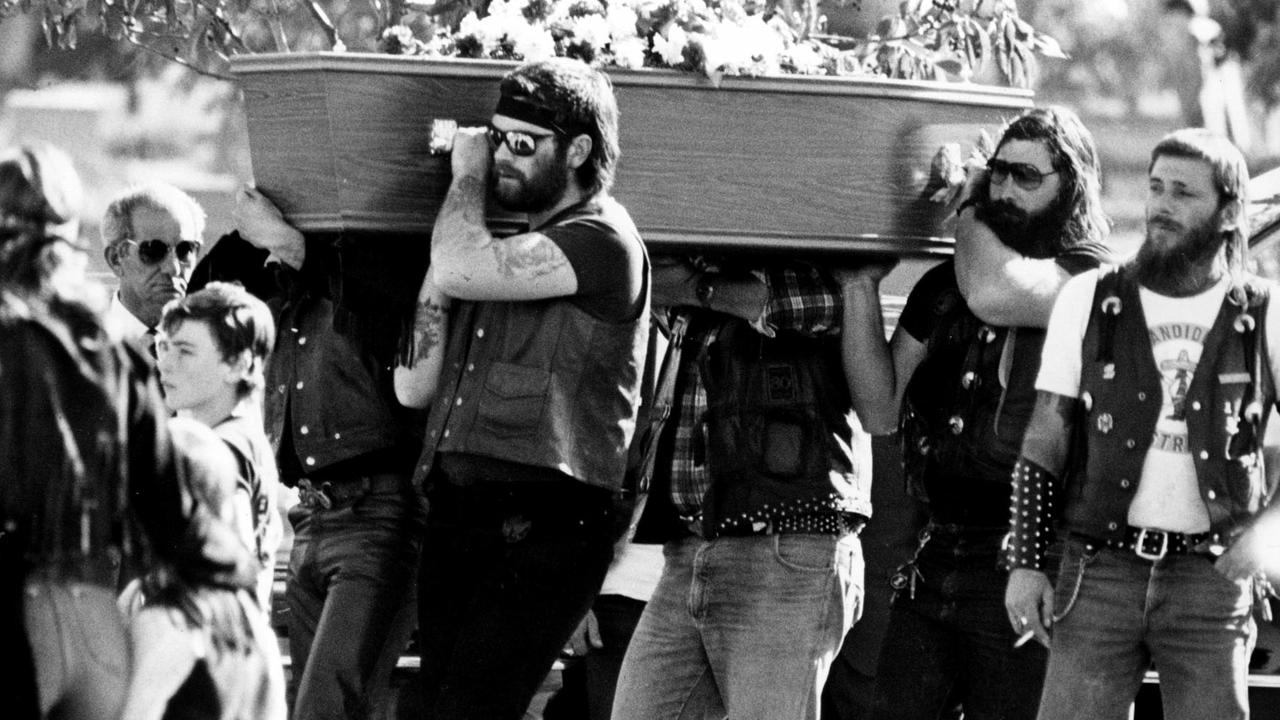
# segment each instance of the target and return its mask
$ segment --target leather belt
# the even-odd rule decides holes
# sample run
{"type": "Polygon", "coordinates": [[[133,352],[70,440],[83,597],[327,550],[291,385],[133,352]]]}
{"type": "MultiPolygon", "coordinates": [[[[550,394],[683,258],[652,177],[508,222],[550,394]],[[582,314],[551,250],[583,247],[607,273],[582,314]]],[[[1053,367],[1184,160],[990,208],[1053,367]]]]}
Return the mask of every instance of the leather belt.
{"type": "Polygon", "coordinates": [[[1182,555],[1208,552],[1208,545],[1218,539],[1218,535],[1212,532],[1189,534],[1146,528],[1127,526],[1123,538],[1100,540],[1086,538],[1087,543],[1125,552],[1131,552],[1138,557],[1153,562],[1162,559],[1168,555],[1182,555]]]}
{"type": "Polygon", "coordinates": [[[347,504],[371,494],[380,494],[398,492],[409,484],[407,477],[400,474],[386,473],[352,478],[348,480],[329,480],[321,482],[317,485],[307,478],[300,479],[297,484],[300,502],[306,507],[314,509],[329,509],[347,504]]]}

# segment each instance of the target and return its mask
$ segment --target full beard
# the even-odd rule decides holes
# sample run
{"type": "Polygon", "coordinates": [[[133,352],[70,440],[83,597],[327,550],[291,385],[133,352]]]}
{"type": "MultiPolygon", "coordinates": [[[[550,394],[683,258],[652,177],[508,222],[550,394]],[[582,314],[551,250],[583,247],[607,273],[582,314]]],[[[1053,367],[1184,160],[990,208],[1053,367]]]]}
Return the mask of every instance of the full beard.
{"type": "Polygon", "coordinates": [[[1173,245],[1163,245],[1152,238],[1152,226],[1175,232],[1183,228],[1180,224],[1161,218],[1148,219],[1145,241],[1128,265],[1140,284],[1157,293],[1171,297],[1185,297],[1199,293],[1218,278],[1211,270],[1211,265],[1223,247],[1225,239],[1215,216],[1203,223],[1185,230],[1182,237],[1173,245]]]}
{"type": "Polygon", "coordinates": [[[521,213],[536,213],[550,208],[562,198],[568,185],[568,174],[561,169],[557,173],[557,168],[540,166],[531,176],[525,177],[512,167],[495,165],[491,173],[491,189],[495,202],[506,211],[521,213]]]}
{"type": "Polygon", "coordinates": [[[1065,247],[1066,219],[1057,206],[1034,216],[1007,200],[995,200],[975,204],[975,217],[989,227],[1005,245],[1026,256],[1037,258],[1047,258],[1057,256],[1065,247]]]}

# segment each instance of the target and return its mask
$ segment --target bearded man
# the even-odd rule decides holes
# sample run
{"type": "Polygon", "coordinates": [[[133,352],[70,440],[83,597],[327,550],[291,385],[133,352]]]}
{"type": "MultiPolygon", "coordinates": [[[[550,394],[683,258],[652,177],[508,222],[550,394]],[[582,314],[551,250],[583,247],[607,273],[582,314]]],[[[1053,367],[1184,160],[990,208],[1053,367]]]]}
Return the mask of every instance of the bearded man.
{"type": "Polygon", "coordinates": [[[498,105],[488,128],[460,129],[452,150],[453,180],[433,231],[430,268],[420,290],[411,351],[396,370],[396,393],[405,405],[430,408],[424,448],[414,479],[430,501],[418,592],[424,698],[430,718],[520,719],[544,676],[594,599],[611,560],[613,540],[612,497],[621,485],[639,400],[640,376],[648,337],[649,263],[639,235],[626,210],[608,195],[618,155],[617,105],[607,76],[575,60],[557,59],[523,65],[502,79],[498,105]],[[527,215],[528,229],[511,237],[495,238],[484,224],[489,193],[500,207],[527,215]]]}
{"type": "Polygon", "coordinates": [[[1225,139],[1201,129],[1175,131],[1156,144],[1149,169],[1146,239],[1133,260],[1111,272],[1089,272],[1066,284],[1054,308],[1045,343],[1036,404],[1015,471],[1007,606],[1012,622],[1024,622],[1051,651],[1039,718],[1124,718],[1150,664],[1160,672],[1164,716],[1171,719],[1248,717],[1247,666],[1254,628],[1250,611],[1261,583],[1261,562],[1276,554],[1276,480],[1262,468],[1260,443],[1275,397],[1277,367],[1266,341],[1277,336],[1277,313],[1266,310],[1270,287],[1245,272],[1248,172],[1241,153],[1225,139]],[[1066,544],[1055,591],[1045,573],[1044,545],[1055,532],[1066,544]],[[1074,446],[1085,458],[1068,468],[1068,450],[1074,446]]]}
{"type": "Polygon", "coordinates": [[[928,518],[914,558],[897,572],[892,610],[877,668],[873,718],[938,718],[950,702],[962,703],[965,716],[974,720],[1034,718],[1047,657],[1044,647],[1015,645],[1019,632],[1009,628],[1001,599],[1007,574],[998,567],[1010,499],[1010,476],[1035,397],[1033,386],[1046,324],[1056,291],[1073,274],[1098,265],[1105,258],[1108,223],[1101,210],[1098,156],[1092,136],[1074,114],[1062,108],[1031,109],[1009,124],[984,172],[972,180],[969,196],[960,206],[955,257],[928,271],[913,289],[889,345],[875,320],[881,314],[875,284],[863,278],[865,303],[847,305],[846,312],[866,312],[861,321],[846,320],[846,327],[870,329],[864,344],[878,349],[873,355],[846,359],[851,368],[869,374],[864,386],[884,389],[875,428],[893,428],[900,411],[905,475],[910,494],[925,504],[928,518]]]}

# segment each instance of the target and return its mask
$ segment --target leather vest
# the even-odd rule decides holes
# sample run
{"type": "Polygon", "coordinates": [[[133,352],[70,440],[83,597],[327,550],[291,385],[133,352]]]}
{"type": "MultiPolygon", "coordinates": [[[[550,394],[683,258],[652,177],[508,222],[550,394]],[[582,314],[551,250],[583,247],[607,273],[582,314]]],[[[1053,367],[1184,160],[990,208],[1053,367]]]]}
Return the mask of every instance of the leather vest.
{"type": "Polygon", "coordinates": [[[1021,440],[1035,404],[1035,380],[1045,335],[1041,328],[1003,328],[986,325],[971,312],[955,284],[950,284],[934,301],[935,321],[932,334],[926,339],[927,354],[910,379],[904,397],[901,422],[904,474],[910,494],[931,504],[931,510],[944,522],[972,522],[1002,525],[1006,521],[1011,472],[1019,454],[1021,440]]]}
{"type": "Polygon", "coordinates": [[[762,336],[738,319],[722,324],[716,340],[699,360],[708,399],[706,426],[708,468],[712,482],[704,508],[703,535],[712,537],[772,519],[774,511],[784,514],[836,512],[871,516],[870,436],[863,431],[853,410],[841,359],[839,337],[815,339],[780,330],[774,339],[762,336]]]}
{"type": "MultiPolygon", "coordinates": [[[[1081,396],[1084,407],[1082,432],[1088,454],[1082,463],[1077,457],[1067,483],[1063,522],[1065,529],[1095,538],[1119,539],[1125,530],[1128,509],[1137,487],[1162,403],[1161,375],[1155,364],[1137,284],[1122,270],[1103,274],[1098,284],[1082,348],[1081,396]]],[[[1188,436],[1202,498],[1209,512],[1212,532],[1224,534],[1263,508],[1276,493],[1276,480],[1268,480],[1263,470],[1260,442],[1274,396],[1274,381],[1270,376],[1263,316],[1269,295],[1268,288],[1252,277],[1245,285],[1250,304],[1243,310],[1226,297],[1208,334],[1185,400],[1188,436]]]]}
{"type": "Polygon", "coordinates": [[[451,311],[450,330],[438,394],[429,411],[423,454],[415,473],[415,484],[423,484],[439,453],[467,453],[555,470],[588,484],[614,490],[620,488],[626,465],[628,444],[634,432],[649,321],[648,265],[646,260],[643,308],[635,320],[617,324],[600,321],[562,298],[525,302],[455,302],[451,311]]]}

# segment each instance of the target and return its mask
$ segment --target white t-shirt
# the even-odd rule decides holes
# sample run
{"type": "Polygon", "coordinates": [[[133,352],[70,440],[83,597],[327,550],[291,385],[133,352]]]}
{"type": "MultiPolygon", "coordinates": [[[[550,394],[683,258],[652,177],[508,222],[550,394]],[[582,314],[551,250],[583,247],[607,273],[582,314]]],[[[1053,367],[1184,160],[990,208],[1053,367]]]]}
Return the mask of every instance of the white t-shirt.
{"type": "MultiPolygon", "coordinates": [[[[1128,512],[1129,525],[1189,533],[1207,532],[1211,521],[1199,491],[1194,461],[1189,448],[1184,402],[1203,348],[1203,341],[1217,316],[1230,282],[1227,276],[1199,295],[1182,298],[1167,297],[1140,287],[1139,294],[1150,337],[1153,358],[1161,378],[1163,400],[1157,423],[1147,450],[1139,483],[1128,512]]],[[[1042,363],[1035,388],[1070,397],[1079,397],[1082,362],[1081,349],[1094,297],[1099,271],[1089,271],[1067,281],[1055,303],[1043,348],[1042,363]]]]}

